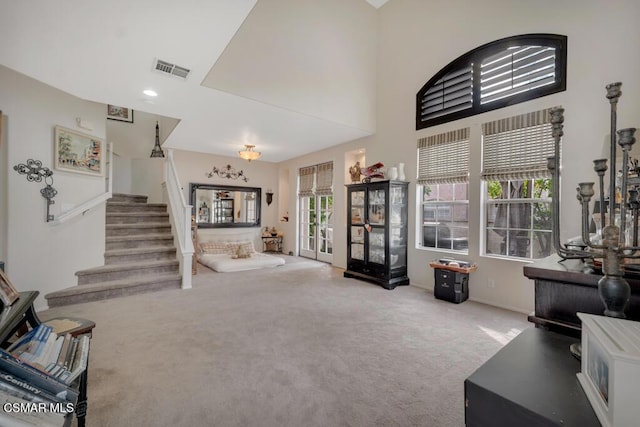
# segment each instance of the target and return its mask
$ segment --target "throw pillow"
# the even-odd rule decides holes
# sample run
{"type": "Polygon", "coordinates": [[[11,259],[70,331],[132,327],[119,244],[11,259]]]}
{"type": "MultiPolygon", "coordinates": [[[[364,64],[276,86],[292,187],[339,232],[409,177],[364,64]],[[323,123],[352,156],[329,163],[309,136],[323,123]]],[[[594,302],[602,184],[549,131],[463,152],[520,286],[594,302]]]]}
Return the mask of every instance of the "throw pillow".
{"type": "Polygon", "coordinates": [[[201,252],[208,254],[228,254],[228,246],[226,242],[204,242],[199,244],[201,252]]]}
{"type": "Polygon", "coordinates": [[[237,249],[231,256],[232,259],[240,259],[247,258],[251,257],[251,254],[247,252],[245,248],[241,245],[237,247],[237,249]]]}
{"type": "Polygon", "coordinates": [[[242,241],[240,242],[229,242],[228,245],[228,253],[232,254],[232,255],[236,253],[239,247],[243,247],[246,252],[246,253],[251,254],[257,253],[253,245],[253,242],[249,241],[242,241]]]}

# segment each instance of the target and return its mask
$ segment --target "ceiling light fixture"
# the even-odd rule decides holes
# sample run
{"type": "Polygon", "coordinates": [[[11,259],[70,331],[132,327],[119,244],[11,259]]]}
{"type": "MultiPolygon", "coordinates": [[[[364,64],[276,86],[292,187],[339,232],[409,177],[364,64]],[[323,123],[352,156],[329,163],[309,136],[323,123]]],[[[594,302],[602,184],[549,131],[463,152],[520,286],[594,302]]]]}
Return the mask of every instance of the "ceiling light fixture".
{"type": "Polygon", "coordinates": [[[250,161],[258,159],[261,155],[261,152],[253,151],[255,145],[245,144],[245,149],[238,152],[238,153],[241,158],[246,160],[250,162],[250,161]]]}
{"type": "Polygon", "coordinates": [[[160,144],[159,139],[159,126],[157,121],[156,123],[155,144],[152,150],[150,157],[153,158],[164,158],[165,156],[160,144]]]}
{"type": "Polygon", "coordinates": [[[154,91],[150,89],[148,89],[143,91],[144,94],[151,97],[156,97],[158,94],[154,91]]]}

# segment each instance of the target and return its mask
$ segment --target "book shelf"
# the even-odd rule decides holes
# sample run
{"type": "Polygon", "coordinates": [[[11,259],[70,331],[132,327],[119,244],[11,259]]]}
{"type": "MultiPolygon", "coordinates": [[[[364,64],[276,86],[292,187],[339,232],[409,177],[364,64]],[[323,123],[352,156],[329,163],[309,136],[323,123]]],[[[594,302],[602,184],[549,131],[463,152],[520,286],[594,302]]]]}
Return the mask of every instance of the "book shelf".
{"type": "MultiPolygon", "coordinates": [[[[84,427],[87,407],[88,340],[96,323],[84,319],[64,318],[52,319],[44,323],[52,328],[60,337],[68,334],[76,338],[86,336],[82,341],[86,341],[86,367],[75,380],[67,384],[42,371],[32,367],[19,358],[15,358],[7,350],[14,341],[43,323],[38,317],[32,304],[40,293],[38,291],[20,292],[20,298],[10,306],[0,306],[0,369],[0,382],[4,383],[5,392],[13,386],[19,385],[24,399],[31,402],[36,402],[38,398],[50,401],[47,397],[57,397],[56,402],[63,404],[70,403],[74,404],[74,411],[57,417],[37,412],[24,413],[3,411],[0,415],[0,425],[72,426],[73,413],[77,416],[77,427],[84,427]],[[12,385],[8,380],[12,377],[17,379],[12,385]]],[[[9,392],[14,401],[19,401],[13,393],[9,392]]]]}

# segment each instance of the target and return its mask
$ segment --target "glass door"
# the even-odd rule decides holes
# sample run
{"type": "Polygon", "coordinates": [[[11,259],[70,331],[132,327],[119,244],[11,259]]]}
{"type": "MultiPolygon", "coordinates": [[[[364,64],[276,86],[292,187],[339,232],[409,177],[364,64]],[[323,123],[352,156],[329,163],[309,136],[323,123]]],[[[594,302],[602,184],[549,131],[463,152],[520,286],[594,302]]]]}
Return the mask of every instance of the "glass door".
{"type": "Polygon", "coordinates": [[[350,221],[351,226],[350,233],[350,250],[351,260],[365,261],[365,252],[364,248],[366,231],[365,230],[365,191],[354,191],[350,193],[350,206],[351,204],[350,221]]]}
{"type": "Polygon", "coordinates": [[[333,195],[314,195],[299,198],[300,207],[300,255],[304,257],[315,259],[325,262],[332,263],[333,243],[333,195]]]}
{"type": "Polygon", "coordinates": [[[390,230],[389,241],[390,255],[389,264],[391,268],[398,267],[406,267],[407,249],[407,229],[404,218],[407,218],[407,200],[405,187],[397,186],[392,186],[390,190],[390,213],[389,224],[390,230]]]}
{"type": "Polygon", "coordinates": [[[311,196],[302,196],[299,198],[300,210],[300,256],[316,259],[316,195],[311,196]]]}
{"type": "Polygon", "coordinates": [[[316,206],[318,206],[318,221],[317,225],[318,229],[317,250],[317,254],[316,259],[322,261],[332,263],[333,241],[333,195],[318,195],[316,201],[316,206]]]}
{"type": "Polygon", "coordinates": [[[375,189],[373,188],[369,190],[368,207],[368,216],[369,224],[371,228],[368,234],[369,241],[368,250],[368,262],[385,265],[385,225],[387,220],[385,216],[386,200],[386,190],[382,188],[375,189]]]}

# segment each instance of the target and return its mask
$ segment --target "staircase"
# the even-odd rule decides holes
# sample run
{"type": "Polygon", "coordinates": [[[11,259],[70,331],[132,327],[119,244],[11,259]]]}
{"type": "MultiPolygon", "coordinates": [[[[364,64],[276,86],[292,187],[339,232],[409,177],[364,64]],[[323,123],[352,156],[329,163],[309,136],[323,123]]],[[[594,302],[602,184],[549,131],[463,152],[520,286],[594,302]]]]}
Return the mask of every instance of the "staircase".
{"type": "Polygon", "coordinates": [[[171,288],[181,288],[181,277],[166,204],[147,204],[147,196],[119,194],[115,194],[106,202],[106,242],[105,265],[76,272],[78,286],[57,291],[46,295],[49,307],[53,307],[106,299],[171,288]]]}

